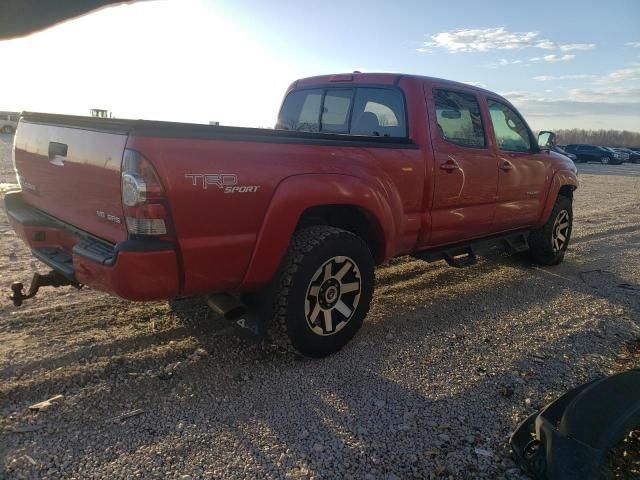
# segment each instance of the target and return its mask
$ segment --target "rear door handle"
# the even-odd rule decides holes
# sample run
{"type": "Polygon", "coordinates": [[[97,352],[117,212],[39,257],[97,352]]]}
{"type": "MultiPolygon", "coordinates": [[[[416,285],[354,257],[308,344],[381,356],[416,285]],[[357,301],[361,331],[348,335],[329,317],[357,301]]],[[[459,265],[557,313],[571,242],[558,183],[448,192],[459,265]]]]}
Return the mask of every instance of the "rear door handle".
{"type": "Polygon", "coordinates": [[[456,170],[460,168],[458,164],[453,160],[448,160],[447,162],[440,164],[440,169],[444,170],[448,173],[451,173],[456,170]]]}
{"type": "Polygon", "coordinates": [[[504,171],[507,172],[513,169],[513,164],[510,162],[506,160],[502,159],[499,168],[504,171]]]}

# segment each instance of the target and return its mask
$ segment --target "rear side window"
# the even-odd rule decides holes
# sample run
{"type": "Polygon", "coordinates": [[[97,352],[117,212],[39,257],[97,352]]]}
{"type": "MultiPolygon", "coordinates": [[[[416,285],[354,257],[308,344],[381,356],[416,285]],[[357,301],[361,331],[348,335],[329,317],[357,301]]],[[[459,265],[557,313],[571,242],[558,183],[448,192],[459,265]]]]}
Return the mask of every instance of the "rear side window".
{"type": "Polygon", "coordinates": [[[399,137],[407,137],[407,132],[403,98],[400,91],[380,88],[358,88],[355,99],[351,128],[351,133],[357,135],[365,135],[399,137]]]}
{"type": "Polygon", "coordinates": [[[380,88],[363,88],[352,89],[338,88],[301,90],[292,92],[287,96],[281,110],[276,128],[286,130],[314,132],[337,133],[374,136],[407,137],[407,130],[403,96],[399,90],[380,88]]]}
{"type": "Polygon", "coordinates": [[[318,89],[312,90],[304,90],[291,92],[287,97],[282,107],[276,128],[279,129],[295,131],[319,132],[320,111],[322,100],[323,90],[318,89]]]}
{"type": "Polygon", "coordinates": [[[475,95],[440,89],[434,89],[433,93],[436,110],[436,118],[441,138],[449,142],[466,147],[485,148],[485,138],[479,105],[475,95]]]}
{"type": "Polygon", "coordinates": [[[507,151],[528,152],[531,150],[531,144],[528,129],[519,115],[511,108],[499,102],[489,99],[487,101],[497,143],[499,149],[507,151]]]}

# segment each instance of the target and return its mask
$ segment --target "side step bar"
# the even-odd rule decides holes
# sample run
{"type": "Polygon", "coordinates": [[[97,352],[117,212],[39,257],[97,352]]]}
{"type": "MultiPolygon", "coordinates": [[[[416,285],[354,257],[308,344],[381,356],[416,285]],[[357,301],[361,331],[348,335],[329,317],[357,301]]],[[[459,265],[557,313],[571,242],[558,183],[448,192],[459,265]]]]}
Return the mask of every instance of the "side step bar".
{"type": "Polygon", "coordinates": [[[414,254],[413,257],[429,262],[433,262],[443,260],[453,267],[460,268],[468,267],[477,263],[477,255],[484,253],[499,251],[505,251],[510,254],[523,252],[529,249],[528,238],[530,231],[521,231],[519,232],[485,238],[468,242],[422,251],[414,254]]]}

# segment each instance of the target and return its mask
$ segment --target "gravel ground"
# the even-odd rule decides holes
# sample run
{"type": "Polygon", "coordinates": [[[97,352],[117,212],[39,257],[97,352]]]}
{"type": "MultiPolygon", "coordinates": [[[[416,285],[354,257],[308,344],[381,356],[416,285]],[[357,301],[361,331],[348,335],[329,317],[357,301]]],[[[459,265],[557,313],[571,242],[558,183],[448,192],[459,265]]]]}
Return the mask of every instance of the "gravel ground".
{"type": "MultiPolygon", "coordinates": [[[[537,269],[518,257],[494,256],[462,270],[403,257],[377,270],[376,300],[361,332],[342,352],[324,360],[303,360],[239,339],[225,322],[210,315],[200,299],[165,303],[128,303],[88,289],[44,289],[36,298],[17,310],[6,300],[10,282],[26,280],[40,266],[10,230],[4,211],[0,212],[0,268],[2,272],[0,316],[0,478],[294,478],[335,479],[461,478],[526,479],[510,458],[506,441],[518,422],[571,387],[601,375],[640,364],[640,359],[628,347],[640,334],[640,165],[616,166],[581,165],[573,243],[562,266],[537,269]],[[32,413],[28,406],[56,395],[64,395],[47,409],[32,413]]],[[[0,136],[0,183],[14,182],[10,159],[10,136],[0,136]]]]}

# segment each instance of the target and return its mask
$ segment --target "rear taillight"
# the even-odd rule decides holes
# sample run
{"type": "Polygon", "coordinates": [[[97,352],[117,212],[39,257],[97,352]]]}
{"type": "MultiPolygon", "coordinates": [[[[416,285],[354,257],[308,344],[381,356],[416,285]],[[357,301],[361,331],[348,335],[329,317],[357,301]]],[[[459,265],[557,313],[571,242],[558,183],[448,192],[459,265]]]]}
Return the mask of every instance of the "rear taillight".
{"type": "Polygon", "coordinates": [[[170,220],[167,201],[164,189],[154,168],[141,154],[133,150],[125,149],[122,165],[121,186],[122,201],[127,228],[130,234],[139,235],[164,236],[169,233],[170,220]]]}

